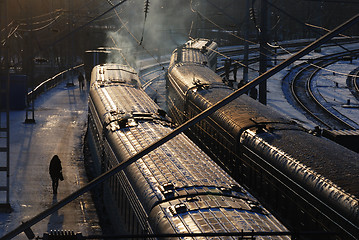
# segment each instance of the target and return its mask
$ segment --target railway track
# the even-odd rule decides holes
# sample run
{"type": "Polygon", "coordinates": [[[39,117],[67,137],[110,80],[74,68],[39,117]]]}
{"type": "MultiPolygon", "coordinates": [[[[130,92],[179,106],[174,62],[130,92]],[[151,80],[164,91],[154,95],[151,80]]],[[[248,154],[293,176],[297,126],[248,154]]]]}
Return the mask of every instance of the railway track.
{"type": "Polygon", "coordinates": [[[329,129],[355,129],[357,128],[356,124],[350,119],[337,111],[329,104],[324,105],[317,99],[313,92],[313,85],[310,83],[319,70],[328,66],[338,61],[348,54],[347,52],[330,55],[324,58],[320,58],[308,63],[301,64],[295,76],[289,85],[290,89],[289,89],[292,94],[294,99],[298,106],[304,110],[306,116],[321,127],[329,129]]]}
{"type": "MultiPolygon", "coordinates": [[[[292,96],[287,96],[292,104],[317,125],[323,128],[332,129],[356,129],[355,124],[351,124],[352,121],[335,110],[327,110],[328,106],[324,106],[317,100],[312,92],[310,81],[321,68],[315,67],[317,66],[324,67],[334,63],[345,56],[352,55],[359,52],[354,50],[347,52],[337,53],[320,59],[314,60],[311,64],[307,63],[301,65],[295,70],[296,74],[293,81],[288,79],[283,81],[289,81],[289,84],[283,84],[283,91],[286,92],[292,93],[292,96]]],[[[139,71],[142,86],[149,96],[157,102],[163,109],[167,109],[166,104],[165,72],[168,66],[168,61],[164,60],[161,65],[155,64],[142,67],[139,71]]],[[[221,52],[234,58],[235,58],[244,52],[240,45],[240,47],[223,48],[221,52]]],[[[359,100],[358,77],[350,80],[353,89],[352,92],[357,92],[356,96],[359,100]],[[355,91],[355,85],[357,89],[355,91]]],[[[303,42],[301,43],[293,43],[284,45],[293,51],[302,47],[303,42]]],[[[341,40],[341,44],[348,44],[355,43],[359,40],[356,39],[352,40],[341,40]]],[[[223,66],[218,66],[216,73],[222,76],[224,75],[224,70],[223,66]]],[[[258,55],[249,59],[249,64],[253,64],[259,61],[258,55]]],[[[330,43],[325,46],[335,46],[335,43],[330,43]]],[[[287,53],[283,51],[278,51],[279,55],[287,53]]],[[[255,51],[256,47],[254,46],[250,50],[255,51]]]]}
{"type": "Polygon", "coordinates": [[[356,69],[351,72],[350,72],[349,76],[347,80],[347,85],[354,97],[359,101],[359,68],[356,68],[356,69]]]}
{"type": "MultiPolygon", "coordinates": [[[[302,49],[304,45],[305,46],[308,45],[314,41],[315,40],[307,40],[303,41],[296,41],[280,43],[277,44],[279,50],[275,53],[279,55],[280,55],[289,53],[288,52],[288,51],[292,52],[296,52],[302,49]]],[[[238,46],[220,47],[219,50],[221,53],[227,56],[234,57],[234,58],[239,55],[243,54],[244,50],[243,46],[238,46]]],[[[323,44],[323,47],[328,47],[348,44],[355,43],[359,41],[359,39],[355,38],[337,38],[334,43],[333,41],[326,44],[323,44]]],[[[259,44],[255,44],[257,45],[251,45],[249,49],[249,53],[258,52],[259,52],[259,44]]]]}
{"type": "Polygon", "coordinates": [[[145,91],[150,97],[152,99],[163,109],[167,110],[166,101],[166,90],[165,86],[166,86],[165,74],[167,70],[169,63],[169,61],[165,61],[160,64],[151,65],[149,66],[145,66],[139,70],[139,75],[142,86],[142,87],[145,91]]]}

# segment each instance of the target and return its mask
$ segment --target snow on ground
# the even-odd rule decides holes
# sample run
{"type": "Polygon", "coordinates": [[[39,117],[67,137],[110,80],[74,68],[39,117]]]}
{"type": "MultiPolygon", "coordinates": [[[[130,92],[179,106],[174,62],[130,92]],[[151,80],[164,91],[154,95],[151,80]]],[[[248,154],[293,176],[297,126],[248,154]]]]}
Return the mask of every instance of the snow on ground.
{"type": "MultiPolygon", "coordinates": [[[[290,77],[294,77],[296,73],[293,69],[295,66],[301,64],[304,60],[299,60],[273,76],[267,80],[267,105],[282,114],[285,115],[308,129],[313,129],[317,125],[306,118],[306,116],[292,106],[287,100],[285,95],[289,93],[282,92],[282,80],[288,73],[290,77]]],[[[162,104],[161,99],[165,100],[165,80],[162,76],[145,88],[150,97],[157,100],[159,104],[162,104]]],[[[339,78],[333,81],[345,81],[348,74],[354,69],[359,66],[359,62],[354,60],[352,64],[347,63],[342,66],[335,64],[333,65],[333,69],[340,68],[336,71],[342,74],[337,74],[332,78],[339,78]],[[338,80],[342,78],[342,80],[338,80]]],[[[313,51],[302,58],[305,59],[316,58],[341,51],[345,51],[339,46],[331,46],[329,47],[322,47],[319,53],[313,51]]],[[[259,76],[257,71],[251,70],[254,69],[259,69],[259,63],[251,64],[251,68],[248,73],[249,82],[259,76]]],[[[151,58],[138,61],[138,71],[145,66],[157,64],[157,61],[151,58]]],[[[359,43],[349,44],[345,45],[345,48],[351,50],[359,49],[359,43]]],[[[243,71],[240,67],[237,73],[237,81],[243,78],[243,71]]],[[[288,59],[292,54],[285,54],[278,57],[281,59],[288,59]]],[[[340,105],[341,110],[339,111],[353,112],[353,109],[348,109],[344,110],[340,105]]],[[[170,58],[168,55],[161,58],[163,62],[170,58]]],[[[329,93],[332,91],[332,86],[325,87],[329,93]]],[[[354,112],[353,118],[359,119],[358,113],[354,112]]],[[[251,54],[250,58],[256,56],[251,54]]],[[[328,72],[329,76],[333,72],[328,72]]],[[[353,104],[356,101],[351,100],[353,104]]],[[[330,65],[327,69],[331,69],[330,65]]],[[[347,96],[343,98],[348,98],[347,96]]]]}
{"type": "MultiPolygon", "coordinates": [[[[290,66],[276,74],[267,80],[267,105],[275,109],[279,112],[298,122],[308,129],[313,129],[316,125],[305,117],[302,113],[294,108],[286,99],[285,94],[282,90],[282,80],[286,74],[296,74],[290,70],[295,66],[303,62],[303,60],[299,60],[292,64],[290,66]]],[[[355,60],[352,64],[340,62],[328,67],[329,70],[334,70],[338,73],[334,76],[332,76],[330,82],[339,81],[346,85],[345,83],[347,76],[351,71],[359,66],[359,61],[355,60]]],[[[316,58],[335,53],[344,50],[338,46],[332,46],[330,47],[323,47],[320,53],[314,52],[314,51],[302,58],[306,59],[311,58],[316,58]]],[[[330,93],[333,91],[333,85],[329,84],[324,86],[323,81],[333,72],[322,70],[320,74],[326,72],[325,76],[319,85],[324,87],[319,88],[321,92],[326,91],[330,93]]],[[[340,105],[341,111],[352,112],[351,119],[359,119],[359,112],[354,109],[348,109],[344,110],[340,105]]],[[[258,72],[249,69],[248,80],[252,80],[258,77],[258,72]]],[[[346,92],[345,94],[339,93],[337,101],[342,98],[345,99],[354,97],[350,93],[346,92]]],[[[354,50],[359,48],[359,44],[344,45],[346,49],[354,50]]],[[[242,69],[239,69],[237,75],[237,79],[243,79],[243,74],[242,69]]],[[[280,56],[281,59],[286,59],[290,57],[290,54],[280,56]]],[[[252,68],[259,69],[259,63],[251,65],[252,68]]],[[[355,103],[354,99],[350,100],[355,103]]],[[[344,100],[340,100],[342,104],[344,100]]],[[[322,78],[320,75],[318,78],[322,78]]],[[[329,95],[327,94],[323,93],[325,95],[329,95]]]]}
{"type": "MultiPolygon", "coordinates": [[[[10,186],[11,190],[10,195],[11,206],[13,209],[13,213],[0,213],[0,237],[17,227],[22,221],[26,221],[65,197],[85,184],[87,180],[83,164],[82,147],[82,140],[86,129],[87,109],[87,92],[80,92],[77,86],[66,88],[64,83],[42,95],[35,101],[35,116],[36,124],[24,124],[25,111],[12,111],[10,117],[11,125],[10,186]],[[59,188],[57,196],[52,195],[51,182],[48,172],[49,161],[54,154],[58,154],[62,162],[65,181],[61,182],[59,188]]],[[[98,222],[98,218],[89,193],[76,200],[32,227],[35,234],[40,236],[47,231],[61,229],[80,231],[85,235],[97,234],[101,232],[98,222]]],[[[347,74],[359,65],[359,61],[357,60],[352,63],[339,62],[327,68],[343,74],[334,75],[330,72],[320,71],[316,81],[321,95],[332,96],[325,101],[334,101],[339,107],[350,98],[352,104],[357,104],[348,92],[344,86],[347,74]],[[339,83],[339,88],[334,88],[335,82],[339,83]]],[[[288,103],[282,91],[282,78],[290,71],[291,67],[302,62],[298,61],[269,79],[267,84],[268,92],[268,106],[269,106],[310,128],[315,126],[288,103]]],[[[318,57],[338,51],[338,46],[322,48],[322,53],[310,53],[305,58],[318,57]]],[[[254,71],[249,71],[249,79],[251,80],[257,77],[258,73],[254,71]]],[[[354,119],[359,119],[358,109],[351,109],[354,119]]],[[[238,79],[242,79],[242,69],[237,73],[238,79]]],[[[23,233],[15,239],[27,239],[23,233]]],[[[357,49],[359,44],[353,44],[349,49],[357,49]]],[[[285,55],[280,57],[286,59],[289,55],[285,55]]],[[[253,68],[258,69],[258,65],[252,65],[253,68]]]]}
{"type": "MultiPolygon", "coordinates": [[[[35,102],[35,118],[36,124],[24,124],[25,116],[25,111],[11,111],[10,118],[10,203],[13,209],[12,213],[0,213],[0,237],[19,226],[22,221],[26,221],[43,211],[86,184],[87,180],[84,168],[82,144],[86,129],[87,115],[87,91],[80,92],[77,86],[67,88],[65,82],[41,95],[35,102]],[[65,180],[59,183],[58,195],[53,195],[48,169],[50,160],[54,154],[58,155],[62,162],[63,172],[65,180]]],[[[87,193],[40,222],[31,228],[36,236],[42,236],[44,232],[52,230],[72,230],[76,232],[81,232],[86,235],[101,233],[95,208],[89,193],[87,193]]],[[[14,239],[27,239],[24,232],[14,239]]]]}
{"type": "Polygon", "coordinates": [[[326,106],[329,108],[333,108],[333,112],[337,111],[352,120],[351,125],[359,129],[359,102],[353,95],[350,91],[347,86],[347,82],[348,74],[355,69],[359,68],[359,59],[354,59],[351,64],[349,61],[339,61],[319,71],[313,79],[312,85],[316,91],[314,91],[316,98],[320,101],[322,105],[326,106]]]}

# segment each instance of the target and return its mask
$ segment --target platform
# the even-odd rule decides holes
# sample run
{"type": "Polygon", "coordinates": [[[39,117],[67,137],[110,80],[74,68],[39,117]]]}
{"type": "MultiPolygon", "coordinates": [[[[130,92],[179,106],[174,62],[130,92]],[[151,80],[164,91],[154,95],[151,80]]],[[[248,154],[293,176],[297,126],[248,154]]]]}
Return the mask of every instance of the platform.
{"type": "MultiPolygon", "coordinates": [[[[0,213],[0,237],[19,226],[22,221],[28,220],[70,194],[87,183],[87,179],[84,166],[83,149],[83,139],[86,131],[88,90],[80,91],[77,85],[66,87],[66,80],[54,88],[41,95],[35,102],[35,124],[25,124],[25,111],[11,111],[10,116],[10,203],[12,213],[0,213]],[[50,160],[55,153],[61,159],[65,181],[59,182],[58,194],[53,196],[50,176],[48,170],[50,160]]],[[[76,232],[80,232],[84,235],[101,234],[98,217],[90,194],[87,193],[35,225],[31,228],[35,235],[42,237],[44,233],[53,230],[70,230],[76,232]]],[[[22,233],[15,239],[27,239],[26,234],[22,233]]]]}

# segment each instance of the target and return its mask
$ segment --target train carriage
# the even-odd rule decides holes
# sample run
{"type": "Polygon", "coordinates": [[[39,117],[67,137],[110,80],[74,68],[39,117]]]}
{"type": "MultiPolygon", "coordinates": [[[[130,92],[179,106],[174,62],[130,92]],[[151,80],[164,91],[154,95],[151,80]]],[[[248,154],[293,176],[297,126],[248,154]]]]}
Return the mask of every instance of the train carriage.
{"type": "MultiPolygon", "coordinates": [[[[183,133],[176,137],[134,163],[114,176],[110,180],[104,187],[104,197],[110,199],[106,205],[113,219],[124,218],[127,226],[127,231],[131,233],[151,233],[155,234],[182,233],[234,233],[243,231],[268,232],[284,232],[289,231],[250,194],[226,173],[189,139],[183,133]]],[[[162,137],[172,130],[172,126],[169,120],[153,101],[138,87],[138,78],[132,69],[126,66],[115,64],[106,64],[93,68],[89,102],[89,140],[95,154],[98,168],[106,171],[162,137]]],[[[262,236],[255,239],[290,239],[286,236],[262,236]]],[[[116,225],[121,221],[114,220],[116,225]]]]}
{"type": "MultiPolygon", "coordinates": [[[[334,231],[343,239],[355,239],[359,234],[359,206],[358,202],[359,190],[359,159],[358,154],[347,149],[327,139],[315,136],[299,125],[272,109],[257,102],[246,95],[242,95],[197,124],[188,131],[189,136],[196,142],[232,176],[238,181],[252,190],[254,194],[282,217],[295,231],[334,231]]],[[[167,76],[167,100],[170,114],[178,125],[202,112],[233,92],[206,64],[201,63],[196,60],[207,56],[203,54],[204,39],[200,39],[195,48],[192,40],[173,52],[167,76]],[[193,57],[178,57],[180,55],[193,57]]],[[[332,238],[337,239],[334,233],[332,238]]],[[[213,50],[207,47],[207,51],[213,50]]]]}

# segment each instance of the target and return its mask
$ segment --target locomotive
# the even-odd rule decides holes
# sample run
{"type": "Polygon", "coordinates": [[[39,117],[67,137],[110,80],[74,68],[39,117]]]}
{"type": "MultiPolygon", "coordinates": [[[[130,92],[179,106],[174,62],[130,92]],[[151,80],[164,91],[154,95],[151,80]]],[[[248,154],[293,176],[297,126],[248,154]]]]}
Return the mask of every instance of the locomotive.
{"type": "MultiPolygon", "coordinates": [[[[333,232],[332,239],[356,239],[359,234],[359,206],[358,202],[359,190],[359,158],[358,154],[327,139],[310,133],[307,129],[278,112],[267,106],[263,105],[246,95],[242,95],[195,125],[186,133],[227,172],[241,184],[245,186],[270,209],[277,213],[282,220],[294,231],[318,231],[333,232]]],[[[167,99],[169,115],[179,125],[207,109],[233,92],[233,88],[228,87],[214,71],[217,48],[217,43],[207,39],[195,39],[187,42],[173,51],[167,75],[167,99]]],[[[327,235],[321,239],[331,239],[327,235]]]]}
{"type": "MultiPolygon", "coordinates": [[[[290,239],[283,234],[289,230],[267,210],[245,188],[241,186],[191,141],[186,135],[182,133],[113,176],[104,185],[102,190],[106,205],[107,211],[116,227],[124,221],[127,233],[136,234],[177,234],[182,233],[195,234],[221,233],[258,232],[280,233],[284,236],[260,236],[255,239],[290,239]]],[[[94,67],[92,71],[89,101],[88,128],[88,140],[98,174],[105,172],[133,155],[153,142],[168,134],[173,129],[173,125],[163,110],[159,109],[157,104],[141,89],[138,76],[133,69],[128,66],[117,64],[102,64],[94,67]]]]}

